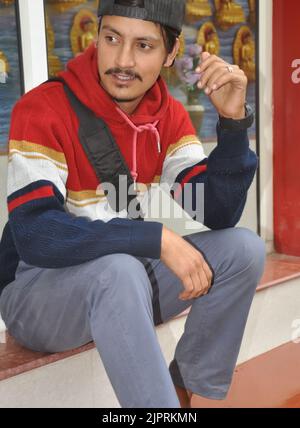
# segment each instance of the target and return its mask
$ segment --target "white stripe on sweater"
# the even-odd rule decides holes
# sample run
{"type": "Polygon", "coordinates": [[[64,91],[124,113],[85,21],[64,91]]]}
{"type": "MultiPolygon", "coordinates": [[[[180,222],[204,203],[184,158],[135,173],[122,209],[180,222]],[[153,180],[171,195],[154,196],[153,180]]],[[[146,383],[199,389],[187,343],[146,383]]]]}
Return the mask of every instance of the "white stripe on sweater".
{"type": "Polygon", "coordinates": [[[52,182],[58,189],[65,199],[66,195],[66,183],[68,175],[67,169],[59,169],[54,161],[44,157],[40,158],[40,154],[36,153],[37,157],[33,159],[23,155],[22,153],[14,152],[8,164],[8,173],[7,192],[8,196],[32,183],[42,180],[46,180],[52,182]]]}
{"type": "Polygon", "coordinates": [[[167,183],[171,188],[175,182],[177,176],[184,170],[195,165],[208,157],[204,154],[203,145],[199,145],[199,142],[193,143],[192,141],[191,143],[180,148],[176,150],[174,154],[167,156],[164,162],[162,175],[161,178],[161,183],[167,183]]]}

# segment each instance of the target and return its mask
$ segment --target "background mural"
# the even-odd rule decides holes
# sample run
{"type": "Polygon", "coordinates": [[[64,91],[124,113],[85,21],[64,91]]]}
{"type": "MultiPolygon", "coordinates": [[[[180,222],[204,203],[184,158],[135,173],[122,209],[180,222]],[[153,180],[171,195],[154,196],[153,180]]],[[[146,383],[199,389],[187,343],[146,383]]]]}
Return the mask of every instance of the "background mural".
{"type": "Polygon", "coordinates": [[[21,94],[20,73],[17,38],[17,32],[15,14],[14,0],[0,0],[0,83],[0,154],[6,154],[10,115],[11,110],[14,104],[21,94]]]}
{"type": "MultiPolygon", "coordinates": [[[[245,72],[249,78],[248,95],[248,100],[254,107],[256,103],[255,96],[256,89],[255,78],[256,0],[186,0],[186,17],[181,40],[181,48],[175,65],[172,69],[164,70],[162,74],[167,82],[172,94],[184,104],[192,119],[202,141],[214,141],[216,137],[215,127],[218,117],[211,103],[203,92],[196,89],[193,71],[201,51],[206,51],[220,56],[228,62],[238,64],[245,72]]],[[[63,69],[67,61],[81,52],[92,42],[97,32],[97,18],[96,13],[99,0],[45,0],[49,74],[54,76],[63,69]]],[[[20,94],[20,85],[15,16],[13,4],[13,0],[0,0],[0,98],[1,106],[0,151],[5,153],[10,112],[13,105],[20,94]]],[[[255,139],[255,123],[250,130],[250,136],[255,139]]]]}
{"type": "MultiPolygon", "coordinates": [[[[249,80],[248,101],[255,106],[255,78],[256,0],[186,0],[186,18],[181,39],[182,47],[175,67],[162,73],[169,86],[171,93],[183,103],[189,112],[202,141],[212,141],[216,139],[215,126],[218,119],[216,112],[204,93],[193,88],[189,78],[192,78],[189,66],[194,67],[198,60],[199,53],[203,50],[219,55],[228,62],[238,64],[246,73],[249,80]]],[[[54,75],[72,57],[80,52],[91,42],[97,31],[96,13],[98,1],[92,0],[63,1],[53,0],[46,0],[48,21],[48,49],[50,74],[54,75]]],[[[250,130],[251,137],[255,139],[255,123],[250,130]]]]}
{"type": "MultiPolygon", "coordinates": [[[[172,70],[167,77],[171,93],[185,105],[191,116],[202,141],[212,141],[216,139],[215,127],[218,117],[213,106],[203,91],[193,94],[193,90],[187,83],[188,74],[185,68],[185,75],[181,72],[183,67],[189,68],[191,63],[188,59],[194,56],[196,46],[202,50],[218,55],[230,63],[238,64],[247,74],[249,81],[247,99],[254,107],[256,103],[255,95],[256,91],[255,78],[255,58],[256,24],[256,0],[187,0],[185,25],[183,29],[182,40],[183,51],[177,61],[176,73],[172,70]]],[[[255,123],[250,130],[250,136],[255,139],[255,123]]]]}

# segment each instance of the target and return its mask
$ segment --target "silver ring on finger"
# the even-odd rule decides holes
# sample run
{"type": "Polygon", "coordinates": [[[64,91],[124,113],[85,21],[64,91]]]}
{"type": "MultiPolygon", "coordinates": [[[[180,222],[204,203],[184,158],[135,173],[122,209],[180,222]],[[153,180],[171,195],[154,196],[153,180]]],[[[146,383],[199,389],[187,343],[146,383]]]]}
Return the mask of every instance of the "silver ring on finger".
{"type": "Polygon", "coordinates": [[[233,73],[234,70],[232,66],[228,65],[227,68],[229,73],[233,73]]]}

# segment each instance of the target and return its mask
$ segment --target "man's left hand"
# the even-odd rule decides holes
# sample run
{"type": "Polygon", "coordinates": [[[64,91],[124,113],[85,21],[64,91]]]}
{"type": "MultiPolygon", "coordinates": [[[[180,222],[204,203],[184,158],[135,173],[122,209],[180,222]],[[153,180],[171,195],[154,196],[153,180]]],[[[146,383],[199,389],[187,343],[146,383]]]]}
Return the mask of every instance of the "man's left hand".
{"type": "Polygon", "coordinates": [[[202,60],[196,71],[202,74],[201,78],[198,83],[198,87],[204,90],[204,91],[209,97],[212,103],[218,112],[220,116],[237,120],[245,118],[245,108],[247,84],[247,78],[245,74],[238,66],[229,64],[219,57],[211,55],[207,52],[205,52],[200,55],[202,60]]]}

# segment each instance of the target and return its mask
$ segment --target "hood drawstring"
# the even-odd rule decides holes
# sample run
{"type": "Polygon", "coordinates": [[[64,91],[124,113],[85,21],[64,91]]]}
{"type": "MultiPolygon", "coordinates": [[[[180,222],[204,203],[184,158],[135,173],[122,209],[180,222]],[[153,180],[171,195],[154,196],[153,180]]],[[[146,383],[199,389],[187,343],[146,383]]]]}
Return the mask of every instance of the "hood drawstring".
{"type": "Polygon", "coordinates": [[[138,126],[135,125],[121,109],[117,107],[117,110],[134,131],[133,144],[133,155],[132,160],[133,168],[131,172],[132,177],[134,181],[134,189],[136,192],[136,183],[138,175],[137,170],[137,139],[138,133],[142,133],[144,131],[150,131],[154,133],[156,137],[158,150],[158,153],[161,153],[160,135],[156,127],[159,121],[159,120],[155,121],[153,124],[151,123],[146,124],[138,126]]]}

